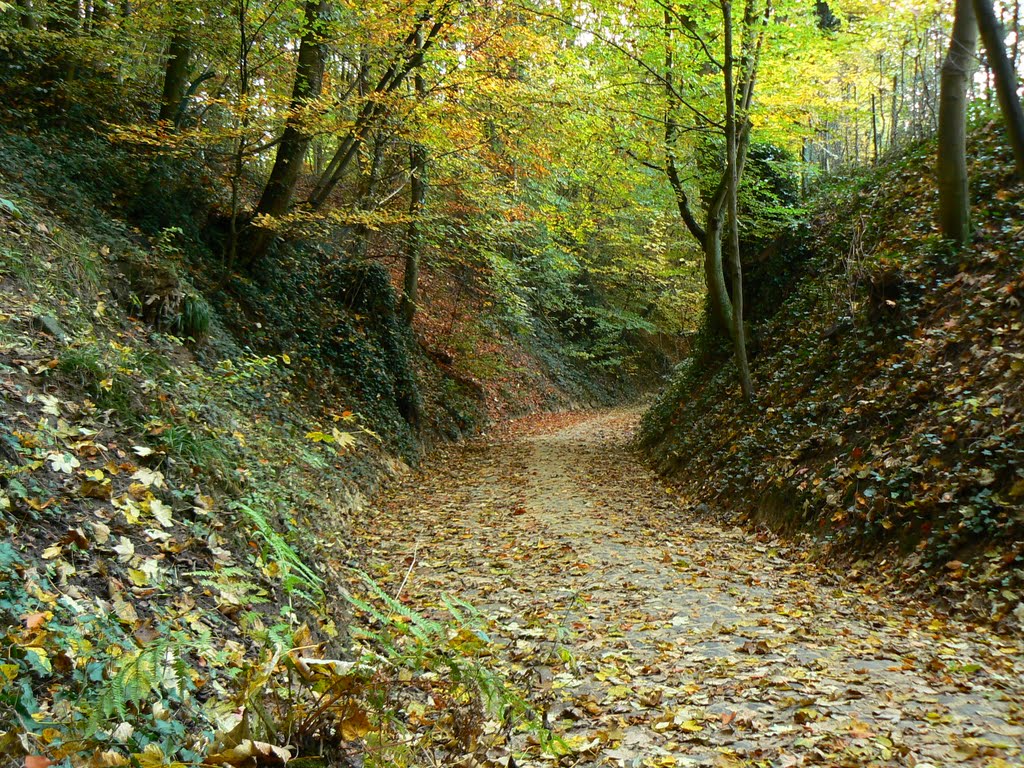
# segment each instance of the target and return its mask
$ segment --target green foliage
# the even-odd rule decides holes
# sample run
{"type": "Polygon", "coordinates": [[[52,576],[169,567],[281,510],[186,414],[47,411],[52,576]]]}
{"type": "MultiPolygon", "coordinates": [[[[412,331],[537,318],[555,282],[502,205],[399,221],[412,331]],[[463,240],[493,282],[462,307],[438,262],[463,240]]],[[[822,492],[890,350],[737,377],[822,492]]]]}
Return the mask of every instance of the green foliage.
{"type": "Polygon", "coordinates": [[[226,478],[228,474],[231,455],[224,441],[210,431],[209,426],[187,423],[176,423],[159,432],[154,442],[166,453],[177,459],[182,460],[191,466],[215,477],[226,478]]]}
{"type": "Polygon", "coordinates": [[[182,335],[197,341],[203,339],[209,331],[212,311],[209,305],[201,296],[194,294],[187,294],[182,301],[180,314],[176,322],[176,330],[182,335]]]}
{"type": "MultiPolygon", "coordinates": [[[[366,573],[356,571],[367,593],[365,598],[347,594],[347,599],[368,623],[353,628],[353,637],[359,642],[363,664],[378,669],[382,663],[398,677],[412,676],[413,681],[438,678],[446,688],[447,698],[457,706],[480,707],[479,711],[463,713],[480,718],[487,714],[500,717],[507,727],[527,730],[536,736],[544,749],[551,747],[557,740],[508,681],[488,667],[485,662],[491,640],[486,630],[487,623],[473,606],[452,596],[442,596],[437,618],[429,618],[410,608],[390,595],[366,573]]],[[[402,708],[409,702],[400,702],[376,714],[380,720],[392,728],[404,729],[402,708]]],[[[387,765],[386,759],[402,759],[401,740],[395,740],[390,749],[400,748],[394,753],[373,754],[376,764],[387,765]]]]}
{"type": "Polygon", "coordinates": [[[787,149],[766,143],[756,142],[750,147],[747,163],[739,192],[740,199],[741,233],[744,253],[748,260],[769,245],[779,232],[783,232],[797,225],[806,212],[801,207],[800,173],[802,165],[787,149]]]}
{"type": "Polygon", "coordinates": [[[281,585],[289,597],[295,596],[311,602],[321,601],[324,597],[324,580],[307,565],[295,550],[274,527],[260,509],[236,499],[230,506],[233,510],[242,512],[264,543],[263,559],[274,563],[279,574],[281,585]]]}
{"type": "Polygon", "coordinates": [[[307,369],[313,385],[324,399],[343,399],[390,445],[411,456],[415,452],[412,425],[418,412],[420,396],[411,357],[412,340],[396,315],[397,298],[386,269],[372,262],[333,262],[302,243],[280,249],[279,258],[269,260],[260,283],[239,284],[239,302],[225,300],[218,306],[227,324],[246,336],[254,346],[273,346],[280,337],[289,339],[288,350],[296,365],[307,369]],[[251,312],[258,322],[246,316],[251,312]]]}
{"type": "Polygon", "coordinates": [[[0,198],[0,209],[2,209],[11,215],[17,218],[21,218],[23,214],[15,203],[11,200],[1,197],[0,198]]]}
{"type": "Polygon", "coordinates": [[[61,353],[57,362],[57,370],[69,384],[80,387],[91,396],[99,409],[114,409],[122,418],[130,420],[136,416],[130,374],[140,369],[133,365],[134,361],[126,349],[119,350],[95,344],[85,344],[80,346],[71,347],[61,353]]]}
{"type": "MultiPolygon", "coordinates": [[[[204,722],[193,696],[196,660],[204,654],[214,655],[210,636],[183,632],[172,625],[163,626],[152,641],[139,645],[110,612],[84,613],[81,606],[42,589],[10,542],[0,544],[0,613],[10,630],[0,641],[5,661],[0,667],[0,721],[7,725],[18,721],[36,740],[52,749],[73,752],[84,744],[100,748],[118,747],[141,753],[150,744],[164,754],[193,760],[199,755],[191,749],[212,727],[204,722]],[[43,710],[40,703],[52,687],[56,697],[43,710]]],[[[0,734],[5,754],[22,753],[9,730],[0,734]]]]}

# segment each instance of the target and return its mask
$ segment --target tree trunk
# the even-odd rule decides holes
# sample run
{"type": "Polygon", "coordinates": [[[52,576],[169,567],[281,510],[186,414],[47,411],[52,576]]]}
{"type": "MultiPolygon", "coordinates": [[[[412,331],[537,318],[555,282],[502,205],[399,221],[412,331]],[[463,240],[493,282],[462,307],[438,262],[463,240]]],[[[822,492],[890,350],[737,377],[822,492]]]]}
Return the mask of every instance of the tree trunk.
{"type": "Polygon", "coordinates": [[[23,29],[34,31],[38,30],[40,26],[37,18],[32,0],[18,0],[17,5],[19,26],[23,29]]]}
{"type": "Polygon", "coordinates": [[[690,207],[690,203],[677,168],[676,151],[679,128],[675,114],[679,106],[674,84],[674,63],[670,9],[666,7],[664,15],[664,29],[666,49],[664,78],[667,101],[665,124],[666,173],[674,193],[681,218],[693,236],[700,242],[704,257],[704,271],[709,300],[710,320],[714,329],[728,335],[731,327],[732,308],[725,281],[722,260],[722,204],[713,200],[709,206],[703,228],[697,221],[690,207]]]}
{"type": "MultiPolygon", "coordinates": [[[[418,304],[418,284],[422,245],[421,221],[426,201],[428,180],[427,175],[428,152],[426,146],[420,142],[415,142],[410,149],[410,220],[407,232],[406,254],[403,281],[403,292],[400,305],[400,314],[406,325],[411,328],[418,304]]],[[[422,73],[417,71],[414,81],[417,98],[421,103],[426,97],[426,86],[422,73]]]]}
{"type": "MultiPolygon", "coordinates": [[[[689,231],[701,244],[704,256],[704,270],[711,312],[711,321],[715,329],[725,334],[733,335],[734,313],[724,273],[723,256],[723,230],[728,199],[729,175],[726,169],[708,205],[703,228],[693,215],[676,166],[675,141],[679,130],[674,114],[678,106],[673,81],[672,39],[669,10],[665,10],[665,26],[666,52],[664,82],[668,102],[665,133],[666,171],[675,195],[680,214],[689,231]]],[[[754,27],[757,22],[754,0],[747,0],[745,8],[742,81],[731,84],[734,108],[738,97],[740,109],[746,114],[749,110],[752,102],[765,26],[755,35],[754,27]]],[[[741,179],[749,146],[750,128],[749,120],[737,128],[735,169],[737,180],[741,179]]],[[[764,21],[767,21],[770,5],[764,8],[764,21]]]]}
{"type": "Polygon", "coordinates": [[[230,279],[239,255],[242,234],[244,230],[241,213],[242,186],[246,154],[250,145],[247,131],[250,121],[250,112],[246,103],[251,82],[250,57],[254,39],[249,33],[249,3],[245,0],[235,6],[238,37],[237,58],[238,81],[237,102],[242,108],[237,124],[238,134],[235,144],[232,172],[229,177],[230,197],[229,229],[226,250],[226,261],[223,280],[230,279]]]}
{"type": "Polygon", "coordinates": [[[973,0],[973,5],[977,18],[977,22],[993,74],[999,104],[1007,125],[1007,130],[1016,161],[1017,175],[1024,179],[1024,117],[1018,92],[1018,79],[1012,63],[1007,55],[1004,42],[1005,32],[994,11],[991,0],[973,0]]]}
{"type": "Polygon", "coordinates": [[[192,51],[192,44],[190,30],[186,20],[179,19],[168,48],[168,55],[158,119],[174,128],[178,127],[183,110],[182,107],[188,85],[188,72],[192,51]]]}
{"type": "MultiPolygon", "coordinates": [[[[375,209],[377,204],[375,200],[383,171],[384,157],[387,140],[382,130],[373,136],[369,161],[369,167],[362,175],[362,182],[357,204],[358,210],[369,213],[375,209]]],[[[354,260],[362,260],[366,258],[369,252],[370,238],[373,231],[368,224],[361,222],[354,226],[354,242],[351,255],[354,260]]]]}
{"type": "Polygon", "coordinates": [[[733,308],[725,279],[723,259],[723,237],[724,217],[720,208],[716,214],[709,213],[707,220],[706,235],[703,243],[705,280],[707,286],[713,326],[724,334],[732,334],[733,318],[733,308]]]}
{"type": "Polygon", "coordinates": [[[890,127],[890,135],[889,144],[891,150],[897,147],[899,138],[898,133],[898,96],[899,82],[898,75],[893,75],[892,89],[890,127]]]}
{"type": "MultiPolygon", "coordinates": [[[[301,38],[289,114],[270,175],[254,212],[254,216],[279,217],[288,211],[312,136],[304,131],[302,110],[321,95],[325,65],[326,48],[319,28],[327,8],[327,0],[308,0],[304,8],[304,32],[301,38]]],[[[245,246],[245,262],[249,266],[262,260],[275,237],[273,231],[257,225],[251,226],[245,246]]]]}
{"type": "Polygon", "coordinates": [[[955,18],[948,53],[942,68],[939,109],[937,176],[939,196],[939,223],[943,236],[960,244],[966,243],[970,234],[970,199],[966,149],[966,117],[968,84],[971,76],[977,37],[975,18],[972,0],[956,0],[955,18]]]}
{"type": "Polygon", "coordinates": [[[876,96],[872,92],[871,99],[872,127],[873,165],[877,165],[879,160],[879,134],[877,117],[876,96]]]}
{"type": "Polygon", "coordinates": [[[426,177],[428,156],[426,148],[421,144],[415,144],[411,149],[410,163],[411,167],[410,221],[407,233],[407,244],[400,311],[405,324],[411,328],[418,304],[418,284],[422,247],[422,225],[420,220],[425,206],[428,182],[426,177]]]}
{"type": "Polygon", "coordinates": [[[747,356],[743,311],[743,294],[738,217],[738,194],[739,172],[736,102],[733,68],[733,44],[732,9],[730,0],[721,0],[724,28],[724,63],[723,72],[725,88],[727,164],[727,196],[729,252],[732,276],[732,324],[731,328],[742,393],[745,400],[749,402],[754,397],[747,356]]]}
{"type": "Polygon", "coordinates": [[[1020,35],[1021,31],[1020,22],[1020,15],[1021,5],[1020,0],[1015,0],[1013,16],[1013,29],[1014,41],[1012,51],[1011,59],[1014,71],[1017,72],[1020,65],[1020,35]]]}

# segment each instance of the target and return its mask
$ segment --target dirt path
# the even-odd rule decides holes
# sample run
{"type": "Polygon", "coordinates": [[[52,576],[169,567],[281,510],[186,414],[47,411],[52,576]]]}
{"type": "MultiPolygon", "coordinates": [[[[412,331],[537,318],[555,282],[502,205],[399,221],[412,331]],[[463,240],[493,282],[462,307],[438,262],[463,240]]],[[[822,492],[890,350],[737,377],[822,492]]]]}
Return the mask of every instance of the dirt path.
{"type": "MultiPolygon", "coordinates": [[[[949,620],[922,607],[889,600],[883,587],[840,579],[807,562],[801,552],[755,536],[692,519],[627,447],[636,414],[611,412],[524,429],[504,439],[473,444],[436,462],[398,487],[372,511],[372,536],[365,541],[384,581],[405,582],[402,599],[427,611],[441,592],[453,593],[480,607],[498,636],[497,664],[529,684],[531,700],[572,749],[560,758],[540,757],[525,734],[512,739],[517,765],[705,766],[871,766],[1024,765],[1024,660],[1019,643],[949,620]]],[[[507,745],[492,750],[493,765],[506,765],[507,745]]]]}

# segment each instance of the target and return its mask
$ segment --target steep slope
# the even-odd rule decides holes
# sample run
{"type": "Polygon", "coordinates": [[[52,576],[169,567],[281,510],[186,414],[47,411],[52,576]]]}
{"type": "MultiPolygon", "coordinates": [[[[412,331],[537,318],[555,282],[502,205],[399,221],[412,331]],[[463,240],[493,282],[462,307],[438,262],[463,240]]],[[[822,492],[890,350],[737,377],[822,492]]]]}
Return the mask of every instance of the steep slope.
{"type": "Polygon", "coordinates": [[[792,532],[805,530],[822,539],[831,555],[869,558],[854,569],[897,569],[900,582],[932,589],[993,620],[1024,620],[1020,607],[1024,575],[1024,445],[1020,422],[1024,399],[1024,278],[1020,249],[1024,224],[1022,189],[998,130],[991,124],[973,135],[970,149],[977,230],[973,244],[957,254],[939,238],[934,225],[933,146],[925,146],[862,177],[836,182],[820,197],[805,228],[782,239],[751,271],[751,289],[764,313],[755,319],[757,404],[745,409],[738,400],[734,365],[720,352],[696,356],[682,371],[645,419],[642,440],[659,468],[678,483],[692,501],[792,532]]]}
{"type": "Polygon", "coordinates": [[[159,243],[149,244],[125,226],[86,206],[58,217],[5,174],[0,259],[0,620],[3,624],[3,689],[0,695],[0,765],[22,765],[22,755],[80,763],[95,750],[108,765],[126,764],[129,755],[146,753],[154,760],[191,760],[208,751],[215,733],[232,729],[255,667],[269,662],[268,650],[299,637],[319,652],[338,653],[345,626],[342,575],[335,567],[345,559],[347,515],[389,463],[349,414],[319,410],[294,395],[302,383],[288,355],[257,354],[238,345],[185,282],[168,271],[159,243]],[[163,281],[177,293],[179,304],[171,307],[163,281]],[[161,313],[178,310],[174,323],[158,322],[161,313]],[[206,335],[201,343],[182,338],[206,335]]]}

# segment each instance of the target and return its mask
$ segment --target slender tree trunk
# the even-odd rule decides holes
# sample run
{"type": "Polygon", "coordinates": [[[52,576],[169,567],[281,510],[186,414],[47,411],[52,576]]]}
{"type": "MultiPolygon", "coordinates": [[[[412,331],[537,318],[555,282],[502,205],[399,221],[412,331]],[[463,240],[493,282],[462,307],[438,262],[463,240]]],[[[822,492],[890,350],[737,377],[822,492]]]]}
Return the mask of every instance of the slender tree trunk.
{"type": "Polygon", "coordinates": [[[987,54],[987,58],[992,69],[1000,107],[1007,125],[1007,130],[1016,161],[1017,175],[1024,179],[1024,117],[1018,92],[1018,80],[1013,65],[1007,55],[1004,42],[1005,32],[994,11],[991,0],[973,0],[973,6],[977,16],[977,23],[987,54]]]}
{"type": "Polygon", "coordinates": [[[731,325],[731,305],[726,287],[722,265],[722,227],[721,204],[711,203],[705,221],[707,226],[701,226],[694,216],[678,170],[676,153],[679,128],[676,114],[679,107],[675,81],[671,7],[666,7],[664,15],[665,60],[664,79],[666,100],[665,135],[666,173],[675,196],[680,216],[690,232],[700,242],[704,256],[704,271],[710,306],[710,319],[715,328],[723,333],[729,333],[731,325]]]}
{"type": "Polygon", "coordinates": [[[174,128],[179,126],[182,107],[188,85],[188,73],[192,50],[191,32],[186,19],[180,19],[169,43],[165,74],[158,119],[174,128]]]}
{"type": "Polygon", "coordinates": [[[801,199],[806,199],[808,195],[808,178],[807,167],[810,161],[810,148],[809,141],[806,137],[802,139],[801,154],[801,168],[800,172],[801,186],[801,199]]]}
{"type": "MultiPolygon", "coordinates": [[[[403,281],[403,292],[400,305],[400,312],[403,320],[408,327],[412,326],[418,303],[418,285],[422,246],[422,218],[428,190],[427,167],[429,157],[426,146],[421,142],[414,142],[410,149],[410,220],[407,233],[406,254],[403,281]]],[[[414,81],[417,98],[421,104],[426,98],[426,86],[422,73],[417,71],[414,81]]]]}
{"type": "MultiPolygon", "coordinates": [[[[369,167],[363,175],[360,193],[358,197],[357,208],[361,211],[369,213],[373,211],[377,204],[375,200],[380,182],[382,173],[386,140],[383,131],[378,131],[370,143],[371,153],[369,161],[369,167]]],[[[351,254],[353,259],[360,260],[364,259],[368,256],[372,228],[365,223],[360,222],[353,228],[354,234],[354,242],[351,254]]]]}
{"type": "Polygon", "coordinates": [[[738,194],[739,172],[736,102],[733,67],[733,45],[732,8],[730,0],[721,0],[724,28],[724,66],[723,70],[725,89],[727,164],[729,252],[733,280],[732,289],[732,334],[742,393],[745,400],[749,401],[754,397],[747,356],[743,311],[743,294],[738,217],[738,194]]]}
{"type": "MultiPolygon", "coordinates": [[[[326,50],[320,27],[327,9],[327,0],[308,0],[304,7],[304,30],[300,43],[289,114],[277,151],[273,167],[254,212],[254,216],[279,217],[288,211],[312,136],[304,130],[302,110],[321,95],[325,65],[326,50]]],[[[245,242],[245,262],[248,267],[262,260],[275,237],[273,231],[257,225],[252,225],[245,242]]]]}
{"type": "MultiPolygon", "coordinates": [[[[58,46],[43,70],[43,81],[49,81],[51,85],[57,86],[54,90],[56,111],[62,112],[66,106],[64,93],[59,85],[60,81],[68,83],[75,79],[77,60],[62,46],[58,46]]],[[[54,0],[45,5],[46,31],[59,33],[69,36],[77,34],[81,29],[81,8],[77,0],[54,0]]]]}
{"type": "MultiPolygon", "coordinates": [[[[189,88],[188,74],[192,50],[192,38],[188,20],[183,16],[179,16],[174,19],[175,27],[167,48],[167,57],[164,69],[164,78],[157,118],[169,131],[176,131],[180,125],[189,88]]],[[[172,162],[169,158],[156,155],[150,162],[144,182],[139,194],[137,204],[140,209],[151,204],[153,200],[162,198],[167,192],[161,189],[170,174],[172,162]]]]}
{"type": "Polygon", "coordinates": [[[939,224],[944,237],[962,244],[970,237],[970,200],[966,148],[966,116],[968,83],[971,76],[977,37],[975,18],[972,0],[956,0],[955,17],[948,55],[943,65],[939,109],[937,175],[939,196],[939,224]]]}
{"type": "Polygon", "coordinates": [[[402,317],[406,325],[411,327],[416,312],[419,299],[418,285],[422,248],[422,225],[421,220],[426,201],[428,179],[426,178],[428,157],[426,149],[422,144],[416,144],[410,149],[411,181],[410,208],[410,221],[407,233],[407,244],[403,281],[403,292],[400,309],[402,317]]]}
{"type": "Polygon", "coordinates": [[[723,252],[723,229],[725,224],[722,206],[718,205],[716,211],[708,213],[705,231],[706,235],[703,243],[705,276],[713,322],[724,333],[732,335],[734,315],[732,302],[729,295],[724,273],[723,252]]]}
{"type": "MultiPolygon", "coordinates": [[[[723,240],[728,198],[728,172],[724,171],[721,179],[707,207],[705,225],[701,226],[693,215],[677,168],[675,152],[678,127],[675,117],[678,97],[674,91],[671,23],[671,16],[666,8],[664,29],[666,45],[665,73],[664,78],[667,101],[665,134],[666,172],[674,192],[681,217],[692,235],[701,243],[704,255],[704,270],[708,291],[712,322],[718,331],[733,335],[734,313],[724,273],[723,256],[723,240]]],[[[733,99],[739,99],[739,107],[746,115],[752,102],[764,32],[764,24],[759,32],[755,32],[757,17],[755,0],[747,0],[745,8],[742,82],[732,84],[733,99]]],[[[745,120],[737,132],[735,172],[737,179],[741,179],[749,146],[750,122],[745,120]]],[[[765,23],[771,8],[769,3],[764,10],[765,23]]]]}
{"type": "Polygon", "coordinates": [[[1011,55],[1014,72],[1018,72],[1020,65],[1020,15],[1021,5],[1020,0],[1015,0],[1012,25],[1013,24],[1014,41],[1011,55]]]}
{"type": "Polygon", "coordinates": [[[239,133],[236,143],[229,183],[231,192],[230,201],[229,232],[226,256],[225,281],[229,280],[238,259],[242,231],[241,220],[241,188],[245,166],[245,159],[249,144],[247,133],[250,120],[247,101],[250,84],[249,56],[251,52],[253,41],[249,34],[248,20],[249,0],[239,0],[235,8],[238,34],[238,103],[242,111],[238,123],[239,133]]]}
{"type": "Polygon", "coordinates": [[[872,126],[873,164],[877,165],[879,160],[879,133],[877,115],[876,95],[872,93],[871,100],[872,126]]]}
{"type": "Polygon", "coordinates": [[[854,86],[854,145],[854,161],[856,165],[860,165],[860,148],[861,144],[860,119],[859,105],[857,104],[856,91],[856,86],[854,86]]]}
{"type": "Polygon", "coordinates": [[[898,98],[899,81],[898,76],[894,74],[892,84],[892,91],[890,121],[890,136],[889,143],[890,149],[894,149],[898,144],[898,98]]]}
{"type": "Polygon", "coordinates": [[[923,98],[920,90],[918,86],[921,81],[920,54],[914,58],[913,95],[913,105],[912,124],[913,136],[915,140],[919,140],[922,135],[922,130],[923,98]]]}

